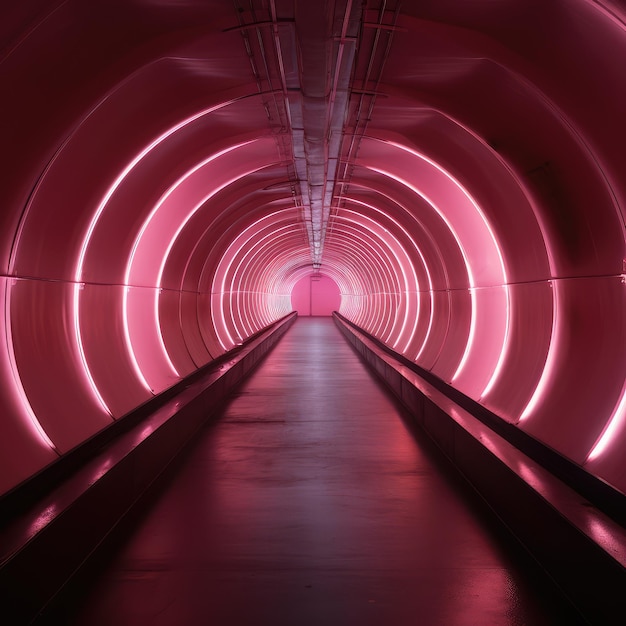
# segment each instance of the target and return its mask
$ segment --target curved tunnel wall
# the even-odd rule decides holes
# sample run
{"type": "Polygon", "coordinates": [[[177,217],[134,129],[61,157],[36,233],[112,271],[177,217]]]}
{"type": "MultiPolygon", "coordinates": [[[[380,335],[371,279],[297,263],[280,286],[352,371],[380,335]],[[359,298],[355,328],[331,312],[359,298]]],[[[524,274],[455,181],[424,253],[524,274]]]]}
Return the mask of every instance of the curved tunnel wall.
{"type": "MultiPolygon", "coordinates": [[[[272,22],[282,19],[277,41],[298,41],[289,20],[298,20],[298,3],[260,4],[237,15],[230,2],[191,2],[181,6],[64,2],[42,2],[3,10],[2,88],[2,118],[6,124],[0,228],[2,314],[0,492],[7,491],[121,416],[290,311],[293,286],[313,272],[306,220],[294,181],[278,63],[268,58],[268,81],[254,75],[238,20],[259,21],[259,40],[272,41],[272,22]]],[[[624,17],[611,2],[574,1],[487,3],[449,0],[383,12],[371,1],[363,9],[362,22],[387,21],[394,37],[347,186],[333,197],[321,271],[341,289],[341,313],[393,348],[596,475],[626,492],[626,318],[623,153],[626,97],[621,61],[626,53],[624,17]]],[[[298,48],[294,46],[287,73],[296,71],[298,48]]]]}

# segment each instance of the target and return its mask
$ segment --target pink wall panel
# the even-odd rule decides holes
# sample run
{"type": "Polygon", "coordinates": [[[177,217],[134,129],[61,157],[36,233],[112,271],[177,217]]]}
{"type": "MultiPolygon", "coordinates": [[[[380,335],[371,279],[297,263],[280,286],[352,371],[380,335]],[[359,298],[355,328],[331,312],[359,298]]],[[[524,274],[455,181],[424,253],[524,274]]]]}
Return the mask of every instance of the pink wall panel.
{"type": "MultiPolygon", "coordinates": [[[[424,363],[432,363],[436,357],[436,352],[430,348],[431,352],[429,358],[426,346],[432,331],[436,332],[437,326],[441,322],[446,323],[447,313],[447,298],[445,311],[439,311],[436,319],[434,319],[433,312],[433,304],[434,294],[428,291],[416,293],[419,303],[418,313],[415,318],[409,316],[408,323],[408,329],[410,333],[408,344],[398,346],[399,350],[405,354],[410,360],[419,361],[420,364],[424,363]]],[[[433,336],[430,340],[432,342],[436,341],[433,336]]]]}
{"type": "Polygon", "coordinates": [[[136,365],[137,375],[143,384],[154,393],[160,393],[180,380],[180,374],[175,370],[162,339],[161,323],[176,323],[176,318],[161,321],[158,317],[159,310],[158,306],[159,290],[154,288],[132,286],[126,288],[126,323],[128,330],[128,348],[132,358],[136,365]]]}
{"type": "Polygon", "coordinates": [[[480,398],[491,381],[500,361],[507,342],[507,329],[509,321],[509,298],[508,287],[497,286],[477,289],[473,290],[474,305],[475,309],[473,327],[470,331],[469,344],[464,355],[465,363],[453,378],[454,386],[469,396],[475,398],[480,398]]]}
{"type": "Polygon", "coordinates": [[[159,318],[162,322],[161,331],[164,346],[176,370],[184,377],[197,369],[196,365],[185,342],[181,318],[182,308],[181,304],[182,294],[177,291],[163,289],[160,294],[158,302],[159,312],[159,318]]]}
{"type": "MultiPolygon", "coordinates": [[[[442,295],[435,301],[437,306],[441,300],[449,299],[449,317],[446,331],[442,346],[434,364],[430,369],[434,373],[447,382],[451,381],[461,362],[470,338],[470,333],[472,313],[470,291],[456,290],[442,295]]],[[[437,315],[437,307],[434,314],[437,315]]]]}
{"type": "Polygon", "coordinates": [[[532,199],[522,185],[524,179],[512,171],[505,157],[486,143],[479,141],[471,129],[460,124],[440,111],[430,110],[408,133],[406,139],[454,175],[472,194],[489,220],[506,255],[507,268],[510,282],[525,282],[549,277],[548,259],[540,226],[532,206],[532,199]]]}
{"type": "Polygon", "coordinates": [[[114,418],[120,417],[152,397],[151,393],[142,385],[135,371],[127,345],[122,312],[122,303],[125,287],[121,286],[97,285],[86,284],[79,292],[80,330],[86,362],[95,385],[114,418]]]}
{"type": "Polygon", "coordinates": [[[578,463],[583,463],[600,435],[619,401],[626,375],[626,362],[624,358],[624,347],[626,343],[626,318],[623,314],[625,293],[623,280],[619,276],[593,279],[575,279],[554,281],[556,304],[556,327],[552,340],[554,355],[548,362],[545,385],[535,409],[519,423],[521,428],[559,450],[578,463]]]}
{"type": "MultiPolygon", "coordinates": [[[[610,432],[611,440],[602,450],[600,454],[585,463],[584,467],[593,474],[600,477],[617,489],[626,492],[626,469],[623,464],[623,451],[626,439],[626,419],[624,407],[622,402],[621,411],[615,416],[616,422],[616,427],[610,432]]],[[[626,387],[623,392],[626,393],[626,387]]]]}
{"type": "Polygon", "coordinates": [[[544,368],[552,334],[553,290],[548,282],[509,285],[510,307],[510,319],[507,348],[500,375],[491,390],[481,398],[481,403],[508,421],[515,423],[528,404],[538,384],[544,368]]]}
{"type": "MultiPolygon", "coordinates": [[[[0,402],[2,409],[0,447],[0,455],[2,471],[0,471],[0,493],[3,493],[58,458],[53,449],[45,439],[34,422],[36,418],[30,414],[21,390],[17,388],[15,380],[17,373],[13,371],[13,365],[9,356],[10,350],[6,333],[0,333],[0,402]]],[[[12,279],[0,278],[0,301],[5,302],[7,285],[12,279]]],[[[3,305],[0,309],[0,323],[6,324],[3,305]]]]}
{"type": "MultiPolygon", "coordinates": [[[[413,347],[419,351],[415,357],[416,363],[425,369],[431,370],[435,366],[441,352],[447,339],[450,325],[451,313],[451,304],[450,293],[443,291],[434,291],[430,299],[431,305],[431,309],[428,314],[432,320],[426,336],[426,342],[413,347]]],[[[467,324],[467,331],[469,328],[469,324],[467,324]]]]}
{"type": "Polygon", "coordinates": [[[201,293],[197,295],[196,310],[197,323],[202,341],[212,358],[222,355],[227,350],[233,347],[234,343],[226,347],[219,342],[219,337],[225,336],[225,330],[228,326],[223,320],[228,317],[230,310],[228,307],[229,299],[229,294],[219,293],[201,293]]]}
{"type": "Polygon", "coordinates": [[[180,293],[180,327],[186,347],[196,367],[202,366],[220,354],[221,350],[213,342],[210,348],[205,342],[202,327],[206,333],[211,323],[209,315],[210,307],[208,310],[201,305],[210,296],[184,291],[180,293]]]}
{"type": "Polygon", "coordinates": [[[94,394],[80,359],[74,336],[75,327],[71,312],[75,286],[66,283],[31,280],[17,280],[11,287],[11,325],[16,364],[26,395],[34,413],[46,433],[60,452],[64,453],[111,423],[112,419],[94,394]]]}

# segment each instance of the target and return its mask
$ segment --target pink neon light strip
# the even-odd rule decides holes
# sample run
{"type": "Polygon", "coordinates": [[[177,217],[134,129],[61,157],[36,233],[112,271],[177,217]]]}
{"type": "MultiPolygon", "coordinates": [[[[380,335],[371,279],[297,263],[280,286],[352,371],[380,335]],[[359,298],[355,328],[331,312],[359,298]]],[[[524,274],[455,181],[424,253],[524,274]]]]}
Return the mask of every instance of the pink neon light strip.
{"type": "MultiPolygon", "coordinates": [[[[376,168],[370,167],[371,170],[390,178],[410,189],[417,195],[423,198],[438,214],[447,226],[456,242],[464,261],[468,277],[471,307],[471,311],[470,328],[466,345],[462,358],[457,368],[452,377],[453,382],[457,378],[463,369],[469,356],[475,336],[476,316],[476,300],[474,292],[475,282],[471,266],[465,249],[457,232],[444,213],[433,200],[423,192],[407,181],[387,171],[376,168]]],[[[413,153],[413,151],[407,149],[406,151],[413,153]]],[[[420,157],[417,153],[414,155],[420,157]]]]}
{"type": "MultiPolygon", "coordinates": [[[[142,238],[155,216],[166,201],[189,177],[206,165],[219,157],[252,142],[246,141],[229,147],[212,155],[195,166],[178,179],[160,198],[143,223],[134,242],[125,270],[125,284],[130,285],[133,266],[137,250],[141,243],[142,238]]],[[[135,371],[146,387],[151,388],[144,376],[135,353],[128,323],[128,291],[126,290],[123,295],[122,305],[123,309],[123,319],[126,342],[133,364],[135,371]]],[[[171,241],[161,261],[157,281],[157,288],[154,299],[154,316],[156,328],[160,328],[159,299],[162,277],[167,258],[176,238],[184,226],[198,209],[199,204],[186,218],[171,241]]],[[[177,378],[181,376],[171,360],[163,339],[162,333],[158,332],[157,334],[162,354],[169,369],[177,378]]]]}
{"type": "MultiPolygon", "coordinates": [[[[410,358],[417,363],[427,346],[432,329],[436,310],[436,301],[434,297],[433,287],[431,273],[427,262],[421,250],[417,244],[404,228],[399,223],[398,225],[412,242],[415,250],[420,258],[427,277],[428,287],[428,293],[430,300],[429,320],[425,336],[420,346],[415,354],[410,358]]],[[[411,220],[419,224],[415,217],[408,208],[399,203],[392,197],[383,193],[386,198],[401,208],[411,220]]],[[[418,319],[416,316],[413,329],[405,346],[401,352],[405,355],[412,341],[416,331],[418,319]]],[[[351,202],[355,202],[363,205],[380,212],[384,215],[391,219],[387,214],[374,207],[351,198],[351,202]]],[[[421,294],[418,290],[417,294],[418,302],[421,302],[421,294]]],[[[371,189],[370,187],[364,186],[365,189],[371,189]]],[[[376,193],[382,193],[379,189],[376,193]]]]}
{"type": "MultiPolygon", "coordinates": [[[[455,186],[459,189],[472,206],[480,218],[486,229],[494,246],[498,258],[501,275],[501,283],[505,290],[506,310],[506,317],[505,332],[499,356],[494,370],[481,395],[492,389],[501,372],[504,361],[509,348],[510,300],[507,275],[502,252],[494,232],[484,214],[474,199],[459,181],[443,168],[423,154],[394,142],[385,142],[405,151],[426,162],[440,172],[455,186]]],[[[465,249],[457,232],[444,213],[433,200],[406,180],[380,169],[370,167],[370,169],[393,179],[408,187],[432,206],[450,230],[458,245],[465,263],[470,285],[471,311],[470,328],[466,345],[462,358],[452,377],[452,381],[457,379],[467,364],[475,339],[477,314],[475,292],[474,294],[475,283],[470,263],[465,249]]]]}
{"type": "Polygon", "coordinates": [[[602,455],[622,429],[626,420],[626,383],[622,390],[621,398],[609,420],[605,429],[594,445],[586,460],[592,461],[598,458],[602,455]]]}
{"type": "Polygon", "coordinates": [[[82,290],[82,284],[74,284],[73,289],[74,321],[75,333],[80,360],[84,366],[83,369],[93,396],[105,411],[112,416],[112,412],[102,397],[92,376],[90,369],[86,365],[87,362],[82,339],[78,314],[79,310],[80,291],[82,290]]]}
{"type": "MultiPolygon", "coordinates": [[[[393,223],[411,242],[424,264],[424,267],[428,277],[429,284],[430,286],[430,275],[423,256],[416,243],[404,228],[393,218],[381,210],[366,203],[351,198],[351,202],[364,206],[371,210],[380,214],[393,223]]],[[[413,328],[408,340],[401,353],[405,353],[412,337],[416,331],[420,312],[419,283],[415,269],[408,259],[408,256],[405,250],[406,259],[406,263],[412,273],[413,283],[415,286],[415,290],[418,295],[417,302],[417,310],[414,316],[413,328]]],[[[406,329],[409,312],[408,305],[400,332],[396,341],[391,347],[395,349],[406,329]]],[[[402,270],[407,293],[409,290],[409,283],[404,266],[399,260],[400,266],[402,270]]],[[[399,247],[404,251],[403,247],[395,237],[394,237],[399,247]]]]}
{"type": "MultiPolygon", "coordinates": [[[[76,284],[73,302],[74,306],[74,333],[77,344],[82,366],[85,372],[91,388],[95,396],[106,411],[111,413],[101,396],[93,378],[85,356],[80,329],[80,310],[79,285],[82,280],[84,262],[87,250],[97,224],[110,199],[131,171],[155,148],[184,127],[203,117],[232,103],[234,101],[227,101],[203,110],[185,119],[169,129],[158,137],[141,151],[123,170],[106,192],[91,220],[81,246],[74,273],[74,279],[76,284]]],[[[125,339],[133,368],[140,382],[148,391],[153,392],[142,373],[133,350],[128,329],[125,327],[125,339]]],[[[127,325],[126,316],[123,322],[127,325]]]]}
{"type": "MultiPolygon", "coordinates": [[[[280,211],[276,211],[262,217],[255,221],[242,231],[228,247],[222,256],[222,259],[232,254],[227,266],[222,271],[220,267],[221,261],[214,275],[211,290],[212,293],[222,294],[226,293],[226,282],[227,278],[230,274],[230,268],[236,256],[236,252],[232,253],[234,246],[237,251],[243,247],[238,242],[245,237],[247,233],[252,230],[252,235],[246,239],[246,243],[257,231],[256,226],[263,221],[271,218],[280,213],[280,211]],[[221,285],[216,290],[216,282],[221,279],[221,285]]],[[[225,351],[231,348],[235,343],[228,330],[225,317],[222,303],[220,301],[219,313],[223,329],[227,340],[230,344],[228,349],[222,340],[221,333],[215,323],[215,315],[212,316],[215,333],[219,343],[225,351]]]]}
{"type": "MultiPolygon", "coordinates": [[[[380,322],[374,333],[378,336],[382,333],[381,327],[390,316],[387,312],[387,299],[385,295],[406,290],[406,276],[399,260],[393,252],[388,255],[386,241],[379,237],[374,238],[368,232],[376,232],[380,225],[369,218],[345,208],[335,219],[337,224],[345,222],[359,226],[359,230],[351,229],[352,236],[366,244],[371,251],[376,251],[376,255],[380,258],[380,284],[382,293],[378,300],[383,302],[383,309],[379,318],[380,322]],[[395,266],[391,259],[392,257],[397,259],[404,278],[404,290],[400,287],[402,282],[397,274],[395,266]],[[388,280],[393,276],[395,277],[395,289],[388,280]],[[345,217],[346,212],[355,215],[358,219],[345,217]],[[366,220],[370,222],[369,230],[360,220],[366,220]]],[[[383,342],[388,343],[393,332],[393,325],[391,325],[386,335],[380,337],[383,342]]],[[[400,249],[403,250],[397,239],[388,232],[387,236],[392,238],[400,249]]]]}
{"type": "MultiPolygon", "coordinates": [[[[240,258],[239,262],[232,272],[232,276],[229,291],[231,299],[230,314],[232,324],[234,329],[238,331],[241,336],[245,329],[240,329],[238,323],[232,313],[233,309],[232,299],[234,294],[239,292],[239,287],[234,284],[237,278],[245,274],[250,264],[254,262],[254,258],[259,252],[258,248],[268,246],[277,239],[280,239],[282,231],[289,231],[293,229],[293,225],[289,224],[286,226],[272,229],[269,234],[265,235],[252,246],[248,246],[249,241],[261,231],[261,228],[249,238],[243,244],[239,246],[239,250],[246,249],[245,254],[240,258]],[[245,268],[241,267],[245,262],[245,268]]],[[[262,325],[266,325],[272,321],[269,317],[263,319],[262,325]]],[[[237,298],[237,308],[241,320],[241,313],[239,310],[239,298],[237,298]]],[[[233,255],[233,260],[229,265],[229,274],[231,265],[237,255],[233,255]]],[[[263,308],[259,312],[263,317],[263,308]]],[[[261,285],[264,281],[260,281],[261,285]]]]}
{"type": "Polygon", "coordinates": [[[47,434],[45,430],[37,418],[33,410],[22,383],[15,356],[10,319],[10,297],[11,285],[7,284],[5,296],[5,318],[7,322],[5,326],[6,337],[10,368],[15,384],[15,388],[17,392],[20,403],[24,409],[33,433],[44,444],[60,455],[59,451],[47,434]]]}
{"type": "MultiPolygon", "coordinates": [[[[483,393],[492,388],[497,378],[500,374],[505,355],[508,350],[509,338],[510,296],[508,285],[508,279],[502,251],[492,228],[481,208],[465,187],[452,175],[438,164],[423,154],[398,143],[385,141],[390,144],[426,162],[445,176],[454,186],[458,188],[471,204],[481,219],[493,243],[499,262],[502,284],[505,289],[506,297],[506,313],[507,319],[504,338],[501,352],[493,374],[483,393]]],[[[465,352],[457,369],[452,378],[453,382],[459,376],[467,361],[473,343],[475,331],[475,299],[472,295],[472,318],[469,336],[465,352]]],[[[438,207],[429,200],[427,200],[438,212],[444,220],[457,240],[466,262],[471,287],[475,287],[465,252],[456,233],[438,207]]],[[[424,195],[418,192],[417,193],[426,199],[424,195]]]]}
{"type": "Polygon", "coordinates": [[[560,336],[560,329],[558,313],[559,306],[558,283],[556,284],[550,281],[552,287],[553,299],[553,315],[551,336],[545,363],[540,379],[528,403],[520,415],[519,422],[523,421],[533,414],[540,403],[547,393],[547,389],[556,371],[556,360],[561,341],[560,336]]]}

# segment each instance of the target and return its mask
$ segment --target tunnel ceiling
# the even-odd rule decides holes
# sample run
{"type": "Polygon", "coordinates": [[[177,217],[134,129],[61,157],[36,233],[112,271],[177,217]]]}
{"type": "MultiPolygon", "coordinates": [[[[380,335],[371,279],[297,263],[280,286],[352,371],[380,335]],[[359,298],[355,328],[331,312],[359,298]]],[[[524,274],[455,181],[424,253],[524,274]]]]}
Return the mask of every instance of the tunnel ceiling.
{"type": "Polygon", "coordinates": [[[291,311],[291,290],[302,278],[318,274],[333,280],[341,292],[341,313],[383,342],[591,472],[626,491],[626,419],[625,178],[623,174],[626,35],[624,10],[608,0],[445,0],[395,1],[171,0],[34,0],[0,8],[3,162],[0,218],[3,316],[2,401],[2,490],[7,490],[142,403],[291,311]]]}

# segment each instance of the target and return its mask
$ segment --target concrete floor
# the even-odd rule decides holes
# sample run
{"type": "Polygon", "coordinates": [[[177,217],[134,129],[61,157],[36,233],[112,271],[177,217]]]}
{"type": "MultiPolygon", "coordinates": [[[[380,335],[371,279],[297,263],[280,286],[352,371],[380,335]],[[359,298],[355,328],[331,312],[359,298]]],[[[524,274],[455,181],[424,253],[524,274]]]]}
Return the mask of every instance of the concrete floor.
{"type": "Polygon", "coordinates": [[[121,528],[92,568],[51,607],[42,622],[82,625],[150,626],[214,624],[333,625],[451,625],[456,626],[574,624],[579,623],[556,591],[434,448],[410,427],[407,417],[365,368],[329,318],[300,318],[234,397],[219,418],[211,422],[125,528],[121,528]]]}

